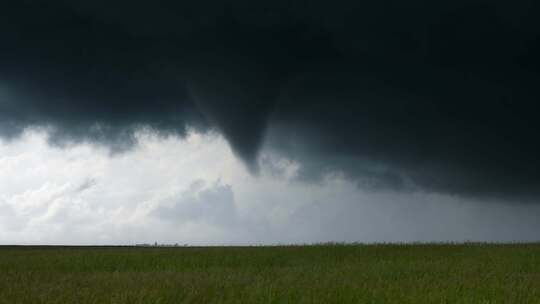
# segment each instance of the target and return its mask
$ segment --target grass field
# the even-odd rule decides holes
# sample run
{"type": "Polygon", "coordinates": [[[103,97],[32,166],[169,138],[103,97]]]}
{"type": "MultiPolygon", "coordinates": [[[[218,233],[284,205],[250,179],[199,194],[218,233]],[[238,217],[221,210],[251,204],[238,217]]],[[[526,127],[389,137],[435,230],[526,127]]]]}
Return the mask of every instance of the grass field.
{"type": "Polygon", "coordinates": [[[266,247],[163,248],[105,247],[0,247],[0,303],[267,303],[540,303],[540,244],[491,245],[475,244],[457,245],[333,245],[266,247]]]}

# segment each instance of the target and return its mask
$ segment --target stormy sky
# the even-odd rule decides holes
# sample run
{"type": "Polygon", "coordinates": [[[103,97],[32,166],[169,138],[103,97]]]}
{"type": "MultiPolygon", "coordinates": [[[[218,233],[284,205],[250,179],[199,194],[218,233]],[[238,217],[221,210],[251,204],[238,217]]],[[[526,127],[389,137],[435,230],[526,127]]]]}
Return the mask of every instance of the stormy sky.
{"type": "Polygon", "coordinates": [[[127,243],[131,242],[256,243],[339,241],[536,240],[540,207],[540,119],[540,36],[539,5],[534,1],[262,1],[139,1],[23,0],[0,2],[0,243],[127,243]]]}

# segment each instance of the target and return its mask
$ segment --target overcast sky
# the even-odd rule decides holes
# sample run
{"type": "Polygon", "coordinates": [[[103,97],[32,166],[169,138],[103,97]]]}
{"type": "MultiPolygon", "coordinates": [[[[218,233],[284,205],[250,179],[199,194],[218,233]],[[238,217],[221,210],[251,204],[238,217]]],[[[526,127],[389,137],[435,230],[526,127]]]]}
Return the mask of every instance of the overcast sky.
{"type": "Polygon", "coordinates": [[[449,241],[478,240],[517,241],[538,239],[536,221],[540,203],[540,88],[540,5],[534,0],[503,1],[469,0],[358,1],[216,0],[143,2],[126,0],[21,0],[0,2],[0,177],[0,243],[118,243],[161,242],[210,244],[345,241],[449,241]]]}

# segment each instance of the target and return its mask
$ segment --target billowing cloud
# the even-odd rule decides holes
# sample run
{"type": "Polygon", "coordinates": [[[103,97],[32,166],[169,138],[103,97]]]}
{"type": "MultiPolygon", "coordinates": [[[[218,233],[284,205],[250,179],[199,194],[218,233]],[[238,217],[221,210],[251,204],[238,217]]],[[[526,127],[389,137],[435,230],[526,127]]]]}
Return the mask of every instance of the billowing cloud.
{"type": "Polygon", "coordinates": [[[0,134],[5,138],[14,138],[30,126],[48,129],[50,142],[59,145],[91,141],[105,144],[115,151],[126,151],[136,143],[135,130],[148,127],[163,136],[173,135],[186,136],[190,127],[206,133],[215,130],[223,134],[237,155],[256,173],[261,149],[265,145],[286,158],[302,164],[298,178],[320,182],[328,172],[338,172],[364,188],[406,191],[417,190],[487,199],[537,202],[540,189],[540,147],[538,111],[540,68],[540,24],[537,19],[538,4],[532,1],[409,1],[371,2],[346,0],[329,3],[320,1],[219,1],[140,3],[129,1],[11,1],[0,3],[0,38],[4,46],[0,51],[0,134]]]}
{"type": "Polygon", "coordinates": [[[138,131],[135,135],[140,145],[124,153],[110,157],[106,149],[86,144],[79,144],[61,149],[49,146],[44,133],[26,132],[19,141],[0,144],[0,244],[116,244],[159,243],[199,245],[305,243],[335,241],[358,242],[453,241],[538,241],[540,206],[536,204],[514,204],[506,202],[482,201],[443,194],[397,191],[370,191],[357,187],[356,183],[339,175],[329,174],[316,183],[307,183],[298,178],[302,166],[263,147],[259,175],[254,176],[237,160],[221,136],[191,133],[185,139],[165,138],[147,131],[138,131]]]}
{"type": "Polygon", "coordinates": [[[188,189],[178,197],[174,197],[171,206],[161,206],[154,211],[154,215],[162,219],[176,222],[197,221],[208,221],[214,224],[227,226],[234,225],[237,219],[237,214],[234,199],[234,194],[230,186],[221,184],[217,181],[210,187],[206,187],[205,182],[201,180],[197,180],[192,183],[188,189]]]}

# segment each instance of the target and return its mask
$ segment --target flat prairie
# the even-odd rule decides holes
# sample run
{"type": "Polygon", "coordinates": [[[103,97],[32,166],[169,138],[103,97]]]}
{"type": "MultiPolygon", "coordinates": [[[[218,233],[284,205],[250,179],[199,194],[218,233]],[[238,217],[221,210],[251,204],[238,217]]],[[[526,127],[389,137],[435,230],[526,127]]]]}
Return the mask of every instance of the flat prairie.
{"type": "Polygon", "coordinates": [[[346,245],[334,244],[299,246],[235,247],[26,247],[7,246],[0,247],[0,303],[12,304],[17,303],[279,303],[540,303],[540,244],[408,244],[346,245]]]}

